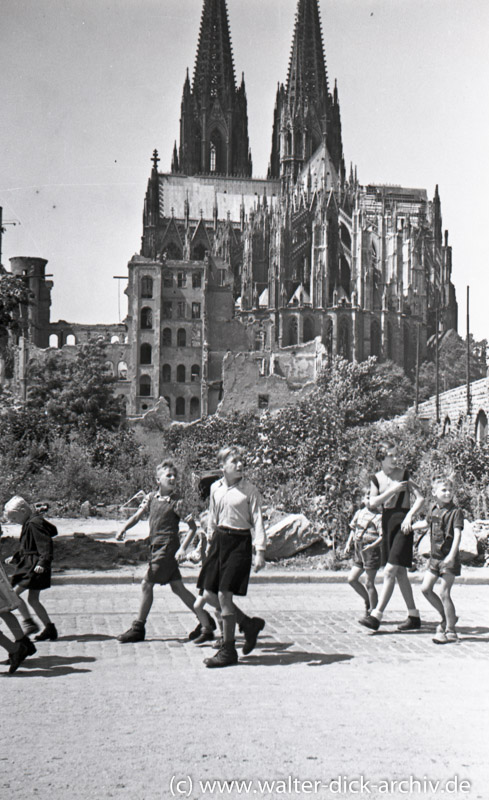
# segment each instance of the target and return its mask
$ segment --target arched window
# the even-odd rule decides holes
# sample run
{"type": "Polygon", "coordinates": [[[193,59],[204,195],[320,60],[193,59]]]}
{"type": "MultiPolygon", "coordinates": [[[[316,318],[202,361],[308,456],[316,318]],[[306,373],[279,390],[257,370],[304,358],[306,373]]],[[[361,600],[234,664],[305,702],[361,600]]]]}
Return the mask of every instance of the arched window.
{"type": "Polygon", "coordinates": [[[143,307],[141,310],[141,329],[153,329],[153,316],[152,309],[148,307],[143,307]]]}
{"type": "Polygon", "coordinates": [[[179,328],[177,332],[177,346],[180,347],[186,347],[186,331],[187,330],[179,328]]]}
{"type": "Polygon", "coordinates": [[[205,257],[206,249],[207,249],[203,243],[199,243],[201,244],[198,244],[193,248],[192,257],[193,260],[203,261],[205,257]]]}
{"type": "Polygon", "coordinates": [[[350,349],[350,327],[346,319],[342,319],[339,326],[338,345],[338,355],[345,359],[350,360],[351,356],[350,349]]]}
{"type": "Polygon", "coordinates": [[[381,353],[381,331],[380,326],[377,321],[373,321],[371,325],[370,344],[370,351],[372,356],[380,357],[381,353]]]}
{"type": "Polygon", "coordinates": [[[185,416],[185,398],[181,397],[176,398],[175,409],[175,414],[177,417],[181,416],[185,416]]]}
{"type": "Polygon", "coordinates": [[[146,397],[151,396],[151,392],[152,388],[151,383],[151,378],[147,375],[141,375],[139,383],[139,395],[142,397],[146,397]]]}
{"type": "Polygon", "coordinates": [[[75,334],[69,334],[66,338],[66,344],[72,346],[76,345],[76,339],[74,335],[75,334]]]}
{"type": "Polygon", "coordinates": [[[153,281],[152,277],[148,276],[143,276],[141,282],[141,298],[153,298],[153,281]]]}
{"type": "Polygon", "coordinates": [[[443,436],[450,434],[451,430],[451,421],[449,416],[446,416],[444,421],[443,428],[443,436]]]}
{"type": "Polygon", "coordinates": [[[142,343],[140,349],[140,363],[143,365],[148,365],[152,363],[152,348],[151,344],[147,343],[142,343]]]}
{"type": "Polygon", "coordinates": [[[162,368],[162,382],[167,383],[171,382],[171,365],[167,364],[164,364],[162,368]]]}
{"type": "Polygon", "coordinates": [[[477,442],[480,443],[486,441],[488,432],[488,422],[487,417],[484,411],[480,410],[477,416],[476,420],[475,437],[477,442]]]}
{"type": "Polygon", "coordinates": [[[217,154],[216,147],[214,143],[211,143],[210,150],[210,172],[216,172],[217,158],[217,154]]]}
{"type": "Polygon", "coordinates": [[[117,369],[117,373],[119,381],[120,380],[127,380],[128,369],[127,364],[125,361],[120,361],[118,364],[117,369]]]}
{"type": "Polygon", "coordinates": [[[186,370],[184,365],[178,365],[177,367],[176,378],[177,382],[184,383],[185,383],[186,377],[186,370]]]}
{"type": "Polygon", "coordinates": [[[49,338],[49,347],[52,348],[58,348],[59,346],[59,339],[57,334],[51,334],[49,338]]]}
{"type": "Polygon", "coordinates": [[[200,415],[200,399],[196,397],[192,397],[190,401],[190,415],[191,419],[197,419],[200,415]]]}
{"type": "Polygon", "coordinates": [[[164,328],[162,334],[162,346],[164,347],[171,346],[172,344],[172,332],[170,328],[164,328]]]}
{"type": "Polygon", "coordinates": [[[303,341],[308,342],[314,339],[314,323],[312,319],[308,317],[304,318],[303,337],[303,341]]]}
{"type": "Polygon", "coordinates": [[[210,136],[209,163],[209,172],[218,173],[222,174],[226,172],[225,157],[225,150],[222,136],[218,130],[214,130],[210,136]]]}
{"type": "Polygon", "coordinates": [[[191,382],[196,382],[200,381],[200,366],[195,364],[191,366],[191,382]]]}
{"type": "Polygon", "coordinates": [[[174,242],[172,241],[167,244],[166,249],[166,254],[168,259],[173,260],[182,260],[182,252],[179,246],[174,242]]]}
{"type": "Polygon", "coordinates": [[[285,346],[290,346],[298,344],[298,324],[297,320],[294,316],[288,323],[287,328],[287,332],[286,337],[285,346]]]}

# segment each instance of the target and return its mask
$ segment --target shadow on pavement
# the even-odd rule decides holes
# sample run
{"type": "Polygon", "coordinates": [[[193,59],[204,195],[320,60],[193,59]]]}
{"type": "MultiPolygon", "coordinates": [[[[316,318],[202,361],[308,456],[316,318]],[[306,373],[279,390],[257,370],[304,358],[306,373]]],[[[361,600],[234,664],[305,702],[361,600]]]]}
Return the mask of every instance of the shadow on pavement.
{"type": "Polygon", "coordinates": [[[245,661],[240,661],[240,663],[256,666],[272,666],[281,665],[286,666],[301,663],[311,666],[323,666],[338,662],[351,660],[354,656],[349,654],[312,652],[288,650],[294,643],[281,643],[276,645],[263,647],[258,653],[245,657],[245,661]]]}
{"type": "MultiPolygon", "coordinates": [[[[91,669],[75,668],[70,665],[75,664],[93,662],[97,660],[93,657],[81,657],[65,658],[58,656],[45,656],[43,657],[31,657],[23,663],[19,669],[14,674],[15,677],[58,677],[71,674],[91,672],[91,669]]],[[[7,672],[1,674],[1,677],[14,677],[7,672]]]]}
{"type": "Polygon", "coordinates": [[[78,635],[63,636],[57,638],[58,643],[62,641],[66,642],[75,641],[84,642],[97,641],[116,640],[117,637],[115,636],[100,634],[82,634],[78,635]]]}

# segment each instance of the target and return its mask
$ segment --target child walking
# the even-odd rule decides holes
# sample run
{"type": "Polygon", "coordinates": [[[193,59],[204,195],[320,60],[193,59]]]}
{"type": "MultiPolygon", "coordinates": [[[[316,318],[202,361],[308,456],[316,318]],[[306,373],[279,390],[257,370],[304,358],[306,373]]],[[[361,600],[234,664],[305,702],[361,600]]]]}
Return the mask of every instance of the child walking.
{"type": "Polygon", "coordinates": [[[381,565],[382,517],[379,512],[371,511],[368,507],[370,496],[370,489],[365,487],[362,497],[362,507],[357,510],[350,524],[351,531],[345,547],[345,553],[348,553],[353,542],[354,552],[353,566],[348,577],[348,581],[351,587],[361,596],[364,601],[367,614],[377,606],[378,597],[375,585],[376,574],[381,565]],[[365,585],[359,580],[364,571],[366,575],[365,585]]]}
{"type": "MultiPolygon", "coordinates": [[[[222,646],[214,656],[203,661],[210,668],[218,668],[237,664],[238,658],[235,643],[235,631],[237,619],[240,613],[233,602],[233,595],[246,596],[252,562],[252,540],[251,529],[254,528],[255,562],[255,573],[265,566],[266,536],[263,523],[260,495],[255,486],[244,477],[244,464],[240,449],[233,446],[221,449],[218,457],[224,476],[211,486],[208,526],[208,536],[211,541],[208,555],[202,567],[197,584],[198,588],[203,590],[203,596],[199,603],[209,602],[222,612],[222,646]]],[[[247,619],[249,625],[244,624],[245,640],[243,654],[248,654],[255,645],[257,636],[266,623],[260,618],[247,619]]]]}
{"type": "Polygon", "coordinates": [[[455,607],[451,597],[451,590],[456,577],[461,573],[459,550],[464,521],[463,512],[454,502],[454,488],[452,480],[448,478],[434,478],[432,485],[432,492],[435,502],[425,519],[412,526],[417,530],[429,530],[431,535],[431,553],[429,565],[422,586],[422,593],[438,612],[441,619],[433,639],[434,644],[444,644],[457,641],[458,637],[455,628],[457,619],[455,607]],[[440,597],[432,590],[439,579],[441,583],[440,597]]]}
{"type": "Polygon", "coordinates": [[[43,630],[35,637],[37,641],[49,640],[54,641],[58,636],[57,630],[40,599],[40,592],[51,587],[51,568],[53,556],[53,539],[57,534],[57,528],[29,505],[25,499],[15,495],[5,506],[5,513],[8,520],[22,526],[18,551],[4,562],[8,564],[14,564],[16,569],[11,578],[11,582],[18,597],[18,609],[23,619],[24,633],[28,636],[39,631],[39,626],[32,617],[28,605],[33,610],[44,626],[43,630]],[[28,590],[27,605],[19,595],[28,590]]]}
{"type": "Polygon", "coordinates": [[[407,571],[412,565],[413,543],[412,519],[424,503],[424,498],[416,484],[410,479],[409,472],[399,466],[399,458],[395,441],[387,441],[378,448],[376,456],[382,469],[371,477],[369,507],[373,511],[382,510],[382,563],[384,567],[383,583],[380,600],[372,611],[359,620],[360,624],[372,630],[378,630],[385,610],[391,598],[397,581],[407,608],[408,618],[398,626],[398,631],[407,631],[421,628],[420,614],[415,605],[413,594],[407,571]],[[411,507],[411,493],[416,499],[411,507]]]}
{"type": "MultiPolygon", "coordinates": [[[[26,657],[35,653],[37,649],[23,632],[21,626],[12,612],[18,607],[19,603],[18,597],[13,590],[1,563],[0,564],[0,617],[9,628],[15,640],[11,640],[0,631],[0,644],[7,652],[9,656],[7,663],[9,664],[9,673],[15,672],[26,657]]],[[[2,529],[0,525],[0,538],[2,535],[2,529]]]]}
{"type": "Polygon", "coordinates": [[[194,611],[199,621],[199,633],[205,633],[208,639],[212,638],[216,623],[204,609],[194,609],[195,597],[184,585],[177,561],[185,552],[196,532],[196,525],[191,515],[184,517],[190,529],[181,547],[178,533],[180,520],[184,514],[182,500],[176,495],[177,470],[172,460],[166,458],[156,468],[156,478],[159,489],[147,495],[136,512],[124,525],[117,536],[117,540],[122,540],[126,532],[138,522],[146,511],[149,511],[149,524],[150,554],[148,569],[142,583],[142,596],[138,616],[129,629],[117,638],[123,643],[133,643],[145,640],[145,624],[153,603],[155,584],[164,585],[169,584],[172,590],[190,610],[194,611]]]}

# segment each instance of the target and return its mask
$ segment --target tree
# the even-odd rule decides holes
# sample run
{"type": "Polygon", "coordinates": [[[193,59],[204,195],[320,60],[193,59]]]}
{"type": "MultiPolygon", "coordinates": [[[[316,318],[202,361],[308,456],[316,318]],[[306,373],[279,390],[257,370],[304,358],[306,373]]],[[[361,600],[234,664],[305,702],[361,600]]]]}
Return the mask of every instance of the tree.
{"type": "MultiPolygon", "coordinates": [[[[440,340],[438,353],[439,363],[439,388],[440,392],[463,385],[466,381],[466,361],[467,353],[466,340],[462,339],[455,331],[450,331],[440,340]]],[[[469,339],[470,349],[470,380],[474,381],[485,377],[487,373],[487,340],[475,341],[471,335],[469,339]]],[[[431,360],[425,361],[421,364],[419,378],[419,394],[420,400],[424,400],[436,393],[436,370],[433,353],[431,360]]]]}
{"type": "Polygon", "coordinates": [[[19,309],[22,304],[27,304],[30,297],[30,293],[23,278],[9,273],[0,265],[0,337],[8,331],[18,332],[20,329],[20,320],[19,309]]]}

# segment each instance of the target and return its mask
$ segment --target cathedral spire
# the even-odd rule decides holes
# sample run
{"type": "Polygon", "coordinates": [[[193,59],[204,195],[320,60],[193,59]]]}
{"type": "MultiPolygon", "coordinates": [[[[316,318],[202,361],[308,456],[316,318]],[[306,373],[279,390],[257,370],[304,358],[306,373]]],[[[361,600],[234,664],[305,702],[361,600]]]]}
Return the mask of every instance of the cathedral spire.
{"type": "Polygon", "coordinates": [[[193,92],[198,102],[202,103],[212,98],[231,98],[236,89],[233,57],[226,4],[226,0],[204,0],[193,80],[193,92]]]}
{"type": "Polygon", "coordinates": [[[326,103],[328,91],[327,75],[325,65],[322,35],[318,4],[318,0],[299,0],[296,16],[295,27],[286,88],[286,93],[291,106],[307,101],[326,111],[326,103]]]}

